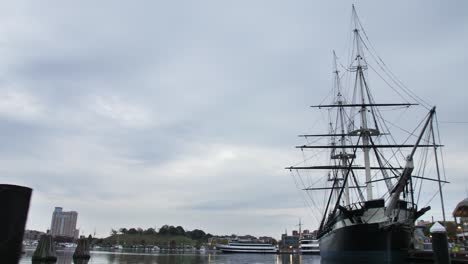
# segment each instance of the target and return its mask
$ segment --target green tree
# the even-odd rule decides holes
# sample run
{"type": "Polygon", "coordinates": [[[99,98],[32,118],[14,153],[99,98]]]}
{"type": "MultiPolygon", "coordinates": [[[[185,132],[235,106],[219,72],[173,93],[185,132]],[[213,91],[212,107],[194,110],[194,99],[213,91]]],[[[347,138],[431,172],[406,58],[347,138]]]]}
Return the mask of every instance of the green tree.
{"type": "Polygon", "coordinates": [[[156,230],[153,228],[149,228],[145,230],[144,233],[144,234],[148,235],[152,235],[156,234],[156,230]]]}
{"type": "Polygon", "coordinates": [[[143,233],[143,229],[141,228],[137,228],[137,230],[138,234],[142,235],[143,233]]]}
{"type": "Polygon", "coordinates": [[[172,226],[171,227],[170,225],[168,230],[170,235],[177,235],[177,231],[178,232],[176,227],[172,226]]]}
{"type": "Polygon", "coordinates": [[[169,233],[169,226],[167,225],[163,225],[159,230],[159,234],[162,235],[168,235],[169,233]]]}
{"type": "Polygon", "coordinates": [[[185,235],[185,230],[182,228],[184,227],[178,226],[176,228],[176,235],[185,235]]]}
{"type": "MultiPolygon", "coordinates": [[[[453,221],[441,222],[443,221],[439,222],[446,228],[447,235],[449,239],[450,240],[454,240],[456,237],[456,228],[457,228],[454,222],[453,221]]],[[[425,236],[429,237],[430,235],[430,228],[431,228],[433,224],[432,224],[425,226],[424,232],[425,236]]]]}
{"type": "Polygon", "coordinates": [[[455,240],[456,238],[457,226],[456,228],[455,222],[451,221],[447,221],[449,222],[444,222],[444,226],[446,227],[447,235],[449,239],[450,240],[455,240]]]}
{"type": "Polygon", "coordinates": [[[187,232],[189,237],[194,240],[199,240],[205,238],[206,235],[204,231],[198,229],[194,229],[196,230],[193,230],[189,232],[187,232]]]}

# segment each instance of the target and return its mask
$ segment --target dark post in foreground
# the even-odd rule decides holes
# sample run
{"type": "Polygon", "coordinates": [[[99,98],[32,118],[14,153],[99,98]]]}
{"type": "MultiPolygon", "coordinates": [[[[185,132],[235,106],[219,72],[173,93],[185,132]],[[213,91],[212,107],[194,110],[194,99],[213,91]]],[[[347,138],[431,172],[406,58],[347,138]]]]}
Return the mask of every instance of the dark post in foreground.
{"type": "Polygon", "coordinates": [[[3,263],[18,263],[21,255],[24,232],[30,201],[32,190],[33,189],[21,186],[4,184],[0,184],[0,208],[1,212],[0,223],[0,255],[3,263]]]}
{"type": "Polygon", "coordinates": [[[437,222],[430,228],[430,232],[432,236],[432,246],[434,254],[434,263],[439,264],[449,264],[450,262],[450,257],[448,247],[448,242],[446,228],[439,223],[437,222]]]}
{"type": "Polygon", "coordinates": [[[40,239],[39,243],[32,257],[33,262],[34,261],[55,261],[57,260],[54,242],[52,236],[50,235],[42,235],[40,239]]]}
{"type": "Polygon", "coordinates": [[[73,259],[89,259],[90,257],[90,249],[89,251],[90,245],[90,241],[87,239],[83,237],[77,241],[77,247],[73,255],[73,259]]]}

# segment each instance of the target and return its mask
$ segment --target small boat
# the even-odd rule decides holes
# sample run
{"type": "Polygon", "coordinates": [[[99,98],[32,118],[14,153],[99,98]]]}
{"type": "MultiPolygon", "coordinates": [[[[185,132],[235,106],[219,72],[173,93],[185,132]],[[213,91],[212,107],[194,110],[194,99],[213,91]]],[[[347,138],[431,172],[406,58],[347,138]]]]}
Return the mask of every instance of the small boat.
{"type": "Polygon", "coordinates": [[[123,246],[121,245],[116,245],[112,248],[118,250],[122,250],[123,248],[123,246]]]}
{"type": "Polygon", "coordinates": [[[160,248],[157,246],[155,246],[151,249],[154,251],[160,251],[160,248]]]}
{"type": "Polygon", "coordinates": [[[320,254],[319,244],[319,240],[315,239],[301,239],[299,242],[299,252],[302,254],[320,254]]]}
{"type": "Polygon", "coordinates": [[[253,253],[274,254],[278,252],[278,250],[276,246],[271,244],[262,243],[250,242],[242,242],[232,241],[225,245],[217,245],[216,248],[224,253],[253,253]]]}

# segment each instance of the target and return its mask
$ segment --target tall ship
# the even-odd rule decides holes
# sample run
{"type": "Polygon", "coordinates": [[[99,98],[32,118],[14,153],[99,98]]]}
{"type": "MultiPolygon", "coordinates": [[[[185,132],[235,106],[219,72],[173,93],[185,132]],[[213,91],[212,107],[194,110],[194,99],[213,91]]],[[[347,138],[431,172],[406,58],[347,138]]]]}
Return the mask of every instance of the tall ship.
{"type": "Polygon", "coordinates": [[[290,171],[299,187],[305,190],[310,204],[321,217],[317,218],[319,225],[317,236],[319,241],[320,253],[323,259],[338,258],[342,259],[360,257],[385,262],[402,261],[412,247],[413,232],[415,228],[415,221],[430,209],[427,202],[422,200],[439,192],[443,207],[442,184],[446,182],[441,163],[442,155],[436,115],[436,108],[428,104],[405,86],[389,69],[377,53],[370,42],[353,5],[349,63],[341,64],[333,51],[333,87],[328,100],[311,107],[319,110],[326,121],[324,127],[326,133],[319,133],[300,135],[308,144],[295,146],[302,151],[303,160],[292,166],[286,167],[290,171]],[[379,80],[382,85],[375,94],[371,86],[371,81],[379,80]],[[417,117],[413,119],[413,108],[417,117]],[[432,183],[431,188],[425,187],[432,183]]]}

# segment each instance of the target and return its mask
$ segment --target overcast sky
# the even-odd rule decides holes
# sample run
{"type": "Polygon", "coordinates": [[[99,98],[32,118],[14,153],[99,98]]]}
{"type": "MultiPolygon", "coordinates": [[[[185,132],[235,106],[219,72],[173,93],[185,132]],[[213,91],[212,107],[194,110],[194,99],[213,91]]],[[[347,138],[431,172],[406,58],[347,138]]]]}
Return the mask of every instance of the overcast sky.
{"type": "MultiPolygon", "coordinates": [[[[208,1],[1,1],[0,9],[0,182],[28,186],[34,189],[27,228],[46,231],[49,227],[54,206],[79,212],[78,225],[86,235],[96,231],[99,236],[107,236],[112,228],[129,227],[159,227],[165,224],[180,225],[188,229],[199,228],[214,234],[243,234],[280,236],[284,229],[293,230],[300,217],[306,228],[315,229],[317,225],[285,167],[295,163],[299,156],[294,146],[301,142],[295,135],[307,132],[324,132],[311,130],[315,116],[308,106],[320,103],[331,87],[332,49],[345,58],[348,47],[352,1],[208,1]]],[[[468,74],[468,1],[355,1],[359,15],[370,39],[388,66],[412,91],[438,107],[440,121],[468,121],[468,74]]],[[[457,202],[467,197],[468,124],[440,123],[447,176],[452,185],[445,185],[447,210],[450,214],[457,202]]],[[[440,205],[435,199],[427,217],[440,218],[440,205]]]]}

